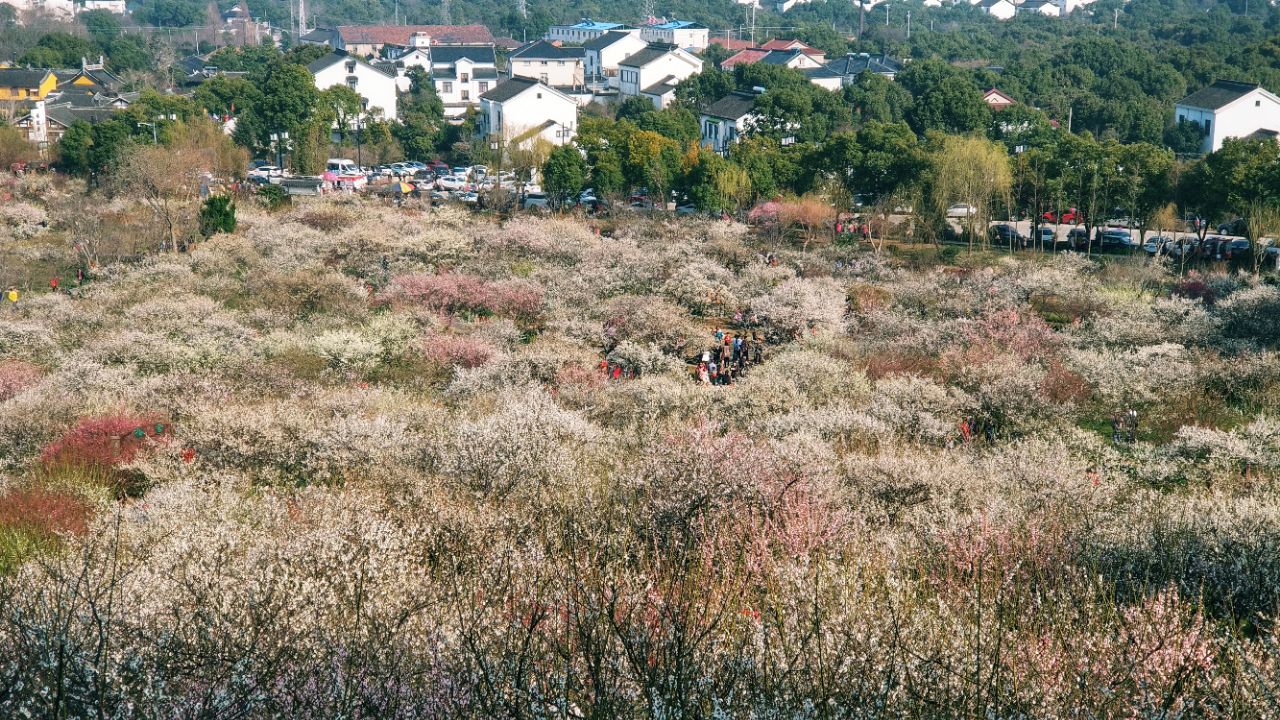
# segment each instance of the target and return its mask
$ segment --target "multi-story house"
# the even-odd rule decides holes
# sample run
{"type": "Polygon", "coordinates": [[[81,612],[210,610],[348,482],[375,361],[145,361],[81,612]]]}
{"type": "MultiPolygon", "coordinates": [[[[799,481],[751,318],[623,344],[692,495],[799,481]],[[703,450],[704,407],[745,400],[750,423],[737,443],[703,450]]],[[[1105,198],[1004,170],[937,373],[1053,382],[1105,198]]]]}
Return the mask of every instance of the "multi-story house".
{"type": "Polygon", "coordinates": [[[659,110],[666,107],[673,95],[674,85],[685,78],[701,72],[703,61],[691,53],[673,45],[652,43],[645,48],[627,58],[619,63],[619,92],[622,97],[648,96],[659,110]]]}
{"type": "Polygon", "coordinates": [[[511,53],[508,59],[508,75],[512,77],[522,77],[534,79],[544,84],[556,87],[578,88],[584,85],[585,79],[584,59],[585,51],[583,47],[566,46],[544,40],[537,40],[520,47],[511,53]]]}

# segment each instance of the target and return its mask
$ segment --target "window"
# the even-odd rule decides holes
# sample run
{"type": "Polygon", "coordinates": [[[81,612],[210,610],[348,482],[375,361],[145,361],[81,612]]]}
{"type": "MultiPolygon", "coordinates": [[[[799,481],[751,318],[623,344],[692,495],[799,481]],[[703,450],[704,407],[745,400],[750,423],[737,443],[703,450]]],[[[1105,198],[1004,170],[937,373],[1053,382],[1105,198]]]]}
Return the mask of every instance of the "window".
{"type": "Polygon", "coordinates": [[[479,92],[482,93],[487,92],[489,83],[485,81],[481,81],[479,84],[479,92]]]}
{"type": "Polygon", "coordinates": [[[470,97],[469,96],[469,90],[463,89],[461,92],[461,101],[469,101],[470,97]]]}
{"type": "Polygon", "coordinates": [[[354,60],[346,61],[346,69],[348,73],[354,73],[356,68],[356,63],[354,60]]]}
{"type": "Polygon", "coordinates": [[[544,84],[548,83],[548,76],[546,73],[542,73],[541,75],[540,73],[540,81],[544,84]]]}
{"type": "Polygon", "coordinates": [[[443,82],[443,88],[442,92],[446,94],[451,94],[453,91],[453,82],[443,82]]]}
{"type": "Polygon", "coordinates": [[[469,82],[470,78],[470,77],[469,73],[461,73],[460,80],[460,81],[464,83],[469,82]]]}
{"type": "Polygon", "coordinates": [[[548,65],[548,61],[544,60],[540,61],[540,63],[542,66],[546,66],[548,65]]]}
{"type": "Polygon", "coordinates": [[[542,99],[542,94],[543,93],[539,92],[536,94],[536,98],[538,99],[542,99]]]}
{"type": "Polygon", "coordinates": [[[1261,104],[1260,100],[1255,100],[1255,107],[1260,107],[1261,105],[1261,104]]]}
{"type": "Polygon", "coordinates": [[[1205,135],[1211,135],[1211,120],[1206,119],[1204,123],[1204,129],[1205,135]]]}

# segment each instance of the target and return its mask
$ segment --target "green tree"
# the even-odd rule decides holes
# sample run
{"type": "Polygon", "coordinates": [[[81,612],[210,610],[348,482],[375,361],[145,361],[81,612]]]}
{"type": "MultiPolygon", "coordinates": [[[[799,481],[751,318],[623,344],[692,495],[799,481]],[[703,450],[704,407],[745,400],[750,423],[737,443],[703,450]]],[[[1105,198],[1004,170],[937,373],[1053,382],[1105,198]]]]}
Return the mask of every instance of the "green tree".
{"type": "Polygon", "coordinates": [[[79,68],[82,58],[95,57],[103,52],[101,47],[89,39],[63,32],[52,32],[41,36],[35,45],[18,58],[17,65],[24,66],[51,68],[79,68]]]}
{"type": "Polygon", "coordinates": [[[239,119],[236,130],[236,141],[258,153],[271,149],[271,134],[284,132],[290,135],[291,140],[300,142],[311,130],[311,126],[320,107],[320,95],[314,84],[311,74],[302,66],[277,61],[268,70],[260,86],[262,95],[239,119]]]}
{"type": "Polygon", "coordinates": [[[586,162],[578,148],[572,145],[563,145],[552,150],[543,168],[543,187],[549,193],[557,207],[562,207],[567,200],[574,197],[584,189],[587,176],[586,162]]]}
{"type": "Polygon", "coordinates": [[[939,130],[949,133],[965,133],[984,128],[988,125],[990,110],[982,98],[981,90],[970,72],[951,66],[940,60],[932,59],[910,64],[896,79],[911,93],[913,100],[906,114],[907,121],[918,134],[923,134],[928,130],[939,130]]]}
{"type": "Polygon", "coordinates": [[[83,177],[88,176],[92,168],[90,154],[94,140],[94,127],[82,120],[77,120],[69,126],[62,136],[58,144],[58,165],[67,173],[83,177]]]}
{"type": "Polygon", "coordinates": [[[933,156],[934,169],[933,204],[940,213],[953,204],[964,202],[976,209],[965,218],[971,248],[974,239],[980,237],[986,244],[987,228],[993,202],[1009,189],[1012,180],[1008,156],[1003,146],[984,138],[968,136],[948,136],[943,139],[940,149],[933,156]]]}
{"type": "Polygon", "coordinates": [[[205,6],[193,0],[151,0],[135,12],[135,17],[139,22],[149,25],[164,27],[186,27],[197,24],[205,17],[205,6]]]}
{"type": "Polygon", "coordinates": [[[202,82],[192,94],[192,101],[207,112],[219,116],[235,116],[243,113],[260,98],[261,94],[256,86],[245,78],[223,75],[217,75],[202,82]]]}
{"type": "Polygon", "coordinates": [[[212,195],[205,200],[201,207],[198,219],[201,234],[206,238],[218,233],[234,233],[237,225],[235,201],[228,195],[212,195]]]}
{"type": "Polygon", "coordinates": [[[323,107],[324,114],[333,117],[340,143],[345,145],[356,118],[361,115],[363,101],[360,95],[351,88],[345,85],[336,85],[320,92],[320,102],[323,107]]]}
{"type": "Polygon", "coordinates": [[[418,160],[426,160],[434,155],[442,134],[441,130],[445,126],[443,103],[435,92],[433,84],[422,68],[414,67],[407,74],[411,82],[410,91],[401,97],[399,103],[401,124],[394,126],[394,131],[407,157],[418,160]]]}
{"type": "Polygon", "coordinates": [[[854,82],[843,90],[845,98],[852,108],[854,121],[860,123],[873,121],[880,122],[900,122],[904,120],[906,112],[912,101],[911,95],[899,84],[875,73],[863,71],[854,82]]]}

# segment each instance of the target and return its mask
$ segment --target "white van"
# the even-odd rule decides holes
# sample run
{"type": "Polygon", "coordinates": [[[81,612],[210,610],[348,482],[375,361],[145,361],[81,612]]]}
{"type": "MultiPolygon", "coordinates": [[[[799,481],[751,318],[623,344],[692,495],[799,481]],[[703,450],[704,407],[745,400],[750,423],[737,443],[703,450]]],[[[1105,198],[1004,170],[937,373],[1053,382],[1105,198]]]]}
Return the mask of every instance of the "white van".
{"type": "Polygon", "coordinates": [[[335,186],[339,188],[346,187],[357,190],[362,189],[367,183],[367,178],[354,161],[347,159],[328,159],[326,166],[326,171],[337,176],[338,180],[335,186]]]}
{"type": "Polygon", "coordinates": [[[326,171],[342,176],[353,176],[362,174],[359,168],[354,161],[347,159],[328,159],[326,167],[326,171]]]}

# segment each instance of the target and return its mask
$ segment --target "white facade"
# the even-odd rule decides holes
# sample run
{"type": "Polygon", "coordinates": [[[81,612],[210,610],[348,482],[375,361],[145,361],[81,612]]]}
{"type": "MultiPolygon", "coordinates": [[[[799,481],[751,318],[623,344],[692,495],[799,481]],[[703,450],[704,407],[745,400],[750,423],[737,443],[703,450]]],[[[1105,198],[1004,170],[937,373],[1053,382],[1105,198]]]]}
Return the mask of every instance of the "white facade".
{"type": "Polygon", "coordinates": [[[1017,12],[1017,6],[1008,0],[988,0],[982,3],[982,9],[984,13],[1001,20],[1007,20],[1013,18],[1017,12]]]}
{"type": "Polygon", "coordinates": [[[340,85],[345,85],[355,91],[364,101],[364,111],[380,109],[384,118],[393,119],[397,118],[397,88],[396,79],[362,60],[354,57],[334,54],[313,63],[310,67],[317,89],[323,90],[340,85]]]}
{"type": "Polygon", "coordinates": [[[444,106],[444,113],[447,118],[456,119],[463,116],[469,108],[479,107],[481,95],[495,87],[501,82],[498,76],[494,51],[491,46],[433,46],[431,50],[431,74],[433,85],[444,106]]]}
{"type": "Polygon", "coordinates": [[[730,147],[751,128],[757,118],[753,115],[747,115],[735,120],[704,115],[701,118],[701,139],[702,145],[721,155],[727,154],[730,147]]]}
{"type": "Polygon", "coordinates": [[[1175,106],[1175,122],[1186,121],[1199,124],[1203,133],[1201,152],[1207,153],[1219,150],[1226,139],[1245,137],[1259,131],[1280,132],[1280,98],[1261,87],[1239,83],[1219,81],[1209,87],[1185,98],[1175,106]],[[1220,93],[1216,96],[1209,96],[1205,94],[1215,90],[1220,93]],[[1210,102],[1203,101],[1211,97],[1218,98],[1210,102]]]}
{"type": "Polygon", "coordinates": [[[0,0],[0,4],[8,4],[15,9],[20,24],[23,19],[23,15],[29,13],[67,20],[75,16],[76,7],[71,0],[0,0]]]}
{"type": "Polygon", "coordinates": [[[544,41],[514,51],[508,58],[508,72],[509,76],[530,78],[555,87],[577,87],[584,84],[584,51],[580,48],[561,48],[544,41]]]}
{"type": "Polygon", "coordinates": [[[629,57],[619,65],[619,92],[623,97],[638,96],[646,89],[663,82],[678,82],[692,75],[701,73],[703,60],[682,49],[676,48],[657,49],[651,46],[629,57]]]}
{"type": "Polygon", "coordinates": [[[512,142],[525,147],[539,137],[555,145],[570,143],[576,134],[578,103],[572,98],[552,87],[523,78],[512,78],[481,98],[482,123],[480,130],[483,135],[502,137],[504,142],[512,142]]]}
{"type": "Polygon", "coordinates": [[[1032,0],[1021,5],[1018,9],[1019,13],[1028,13],[1032,14],[1037,13],[1051,17],[1058,17],[1063,14],[1062,9],[1059,5],[1053,2],[1039,2],[1032,0]]]}
{"type": "Polygon", "coordinates": [[[699,24],[683,21],[672,21],[670,22],[646,26],[641,28],[641,38],[648,42],[672,44],[680,48],[699,50],[705,49],[709,44],[709,29],[699,24]]]}
{"type": "Polygon", "coordinates": [[[84,0],[82,11],[103,10],[114,14],[125,15],[127,11],[125,0],[84,0]]]}
{"type": "Polygon", "coordinates": [[[606,45],[598,42],[588,44],[585,51],[585,76],[590,79],[604,78],[609,87],[618,88],[619,65],[622,61],[645,48],[647,44],[640,36],[639,29],[610,32],[613,41],[606,45]]]}
{"type": "Polygon", "coordinates": [[[587,17],[578,23],[571,25],[551,25],[545,37],[549,41],[557,41],[581,44],[614,30],[627,29],[627,26],[621,23],[593,21],[587,17]]]}

